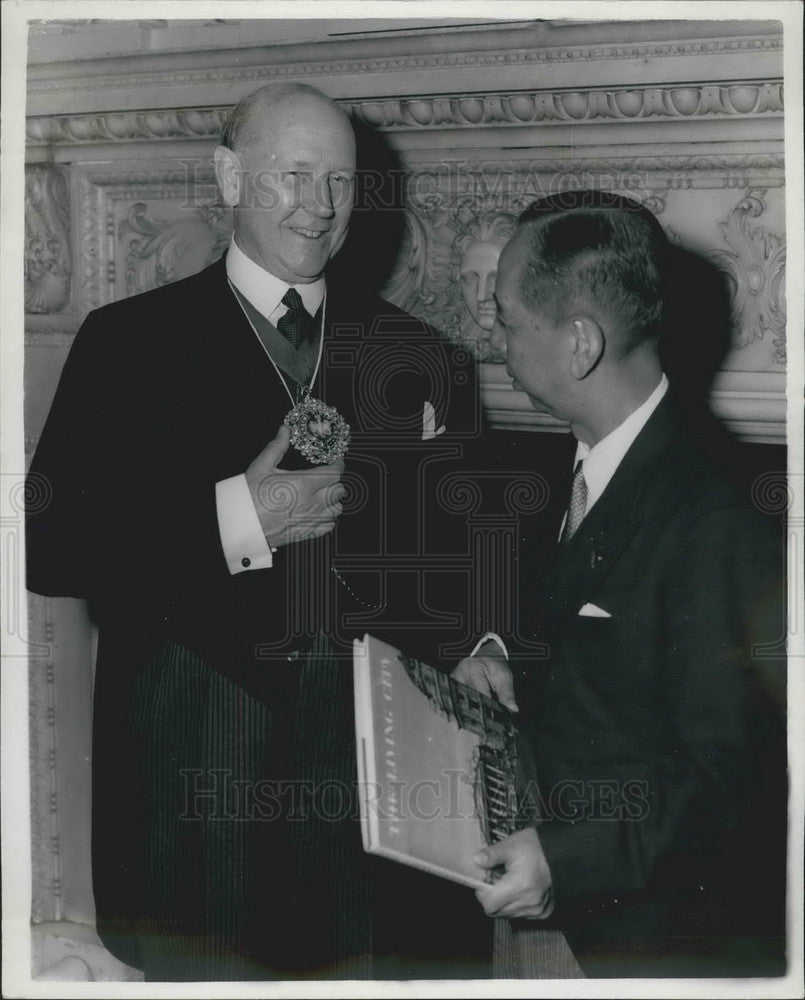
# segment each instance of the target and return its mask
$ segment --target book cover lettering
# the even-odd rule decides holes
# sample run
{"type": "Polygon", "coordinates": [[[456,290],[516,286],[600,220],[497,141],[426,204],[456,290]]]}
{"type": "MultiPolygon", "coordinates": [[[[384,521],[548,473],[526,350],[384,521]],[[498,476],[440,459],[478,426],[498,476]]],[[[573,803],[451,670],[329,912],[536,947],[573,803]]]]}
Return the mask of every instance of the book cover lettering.
{"type": "Polygon", "coordinates": [[[509,713],[495,702],[368,635],[354,644],[357,743],[362,834],[365,849],[475,888],[484,883],[485,872],[472,862],[472,857],[484,844],[512,832],[517,807],[514,790],[515,736],[509,713]]]}

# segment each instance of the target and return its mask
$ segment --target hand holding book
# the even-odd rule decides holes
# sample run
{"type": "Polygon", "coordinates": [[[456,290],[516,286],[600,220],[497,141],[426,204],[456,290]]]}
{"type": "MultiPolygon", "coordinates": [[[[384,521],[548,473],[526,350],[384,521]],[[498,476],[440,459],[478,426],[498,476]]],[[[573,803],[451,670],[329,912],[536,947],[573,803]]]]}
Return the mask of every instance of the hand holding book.
{"type": "MultiPolygon", "coordinates": [[[[527,826],[489,845],[474,856],[473,861],[494,876],[490,884],[477,889],[475,894],[488,916],[524,919],[545,919],[553,913],[554,903],[551,874],[535,828],[527,826]]],[[[472,655],[461,661],[451,675],[456,680],[498,701],[511,711],[519,711],[515,700],[513,676],[498,641],[489,640],[472,655]]]]}
{"type": "Polygon", "coordinates": [[[545,919],[553,913],[554,903],[551,874],[535,828],[530,826],[517,831],[500,841],[490,845],[475,855],[472,861],[489,870],[504,868],[504,873],[492,884],[476,889],[476,896],[488,916],[524,919],[545,919]]]}
{"type": "Polygon", "coordinates": [[[452,678],[367,635],[355,644],[356,727],[362,831],[365,850],[474,888],[478,901],[495,922],[495,955],[507,977],[515,967],[521,975],[545,974],[545,968],[561,970],[561,978],[582,976],[562,934],[538,923],[525,927],[508,924],[507,916],[539,921],[551,915],[554,905],[551,874],[534,825],[537,809],[529,800],[528,787],[535,772],[526,743],[518,738],[511,716],[501,702],[514,698],[507,664],[493,653],[494,666],[488,664],[485,647],[461,663],[452,678]],[[454,676],[460,671],[471,683],[463,683],[454,676]]]}
{"type": "Polygon", "coordinates": [[[461,660],[451,675],[456,681],[474,689],[485,695],[498,701],[511,712],[519,711],[515,698],[513,676],[500,646],[495,640],[489,640],[471,656],[461,660]]]}
{"type": "Polygon", "coordinates": [[[496,697],[498,689],[512,702],[511,676],[503,660],[476,656],[463,661],[488,693],[465,684],[369,636],[355,644],[356,727],[362,831],[365,849],[476,888],[497,875],[472,859],[482,848],[508,836],[526,823],[516,787],[518,772],[518,737],[510,713],[496,697]]]}

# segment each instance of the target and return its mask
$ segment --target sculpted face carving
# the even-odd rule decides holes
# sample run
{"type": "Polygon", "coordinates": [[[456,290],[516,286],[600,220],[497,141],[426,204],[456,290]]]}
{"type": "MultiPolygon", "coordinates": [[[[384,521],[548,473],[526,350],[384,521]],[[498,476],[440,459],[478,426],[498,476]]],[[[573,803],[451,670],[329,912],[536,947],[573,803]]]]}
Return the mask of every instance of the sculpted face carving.
{"type": "Polygon", "coordinates": [[[474,349],[479,360],[502,361],[490,343],[490,336],[495,320],[495,307],[494,296],[499,258],[504,247],[514,233],[516,226],[516,216],[501,212],[485,212],[473,218],[460,229],[452,245],[453,274],[460,284],[464,313],[461,321],[460,338],[474,349]]]}
{"type": "Polygon", "coordinates": [[[486,332],[490,332],[494,324],[495,312],[494,294],[498,260],[507,240],[499,240],[471,243],[462,256],[459,271],[463,296],[468,312],[477,325],[486,332]]]}

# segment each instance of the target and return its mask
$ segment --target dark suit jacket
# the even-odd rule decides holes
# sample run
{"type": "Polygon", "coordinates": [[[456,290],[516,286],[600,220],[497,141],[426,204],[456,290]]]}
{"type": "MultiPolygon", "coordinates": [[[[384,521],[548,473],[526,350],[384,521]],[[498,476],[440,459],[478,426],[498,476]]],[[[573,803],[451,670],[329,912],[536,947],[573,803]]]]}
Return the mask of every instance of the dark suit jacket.
{"type": "MultiPolygon", "coordinates": [[[[89,597],[99,624],[178,639],[231,672],[234,648],[243,653],[241,682],[258,690],[266,661],[303,649],[319,626],[344,643],[371,625],[390,629],[424,655],[433,651],[429,635],[444,622],[424,620],[411,566],[394,574],[391,559],[419,554],[423,520],[440,514],[427,491],[433,477],[454,467],[457,456],[477,437],[479,417],[471,357],[451,351],[430,329],[388,303],[331,287],[328,292],[324,359],[313,393],[338,408],[353,428],[346,473],[351,498],[334,534],[320,541],[279,548],[273,569],[230,575],[220,546],[213,488],[216,481],[242,472],[274,435],[292,404],[226,284],[223,260],[198,275],[93,312],[77,334],[31,469],[48,480],[53,499],[28,518],[28,587],[38,593],[89,597]],[[445,423],[448,431],[430,442],[421,441],[423,404],[434,404],[437,427],[445,423]],[[346,585],[328,570],[334,563],[346,585]]],[[[282,466],[299,468],[309,463],[290,450],[282,466]]]]}
{"type": "Polygon", "coordinates": [[[784,688],[785,683],[782,542],[770,525],[719,479],[679,430],[672,401],[666,397],[635,441],[611,481],[570,542],[559,548],[547,574],[526,565],[520,633],[544,644],[543,659],[524,651],[516,662],[523,726],[532,738],[539,776],[540,836],[553,876],[557,902],[555,922],[563,928],[587,975],[757,974],[780,968],[785,836],[784,688]],[[607,618],[578,613],[588,602],[609,613],[607,618]]]}
{"type": "MultiPolygon", "coordinates": [[[[450,619],[432,595],[450,596],[439,576],[451,544],[467,544],[462,520],[435,503],[439,479],[458,465],[478,434],[479,411],[471,356],[448,347],[428,327],[388,303],[331,284],[328,289],[323,363],[312,394],[337,407],[353,429],[345,476],[350,495],[335,532],[322,539],[280,548],[270,569],[230,575],[219,539],[213,484],[243,471],[274,435],[292,404],[227,284],[223,260],[195,276],[90,313],[75,339],[31,471],[49,482],[50,503],[28,513],[28,588],[43,594],[87,597],[100,630],[94,718],[94,877],[99,916],[121,921],[141,913],[139,856],[142,842],[144,765],[132,730],[136,679],[165,640],[176,640],[268,707],[279,727],[302,654],[319,628],[330,636],[348,671],[352,638],[368,630],[433,663],[450,619]],[[424,402],[434,405],[436,426],[448,429],[432,441],[422,441],[424,402]],[[423,550],[424,535],[440,538],[431,562],[423,550]]],[[[464,615],[447,638],[466,648],[473,626],[464,615]]],[[[307,465],[290,451],[283,467],[307,465]]]]}

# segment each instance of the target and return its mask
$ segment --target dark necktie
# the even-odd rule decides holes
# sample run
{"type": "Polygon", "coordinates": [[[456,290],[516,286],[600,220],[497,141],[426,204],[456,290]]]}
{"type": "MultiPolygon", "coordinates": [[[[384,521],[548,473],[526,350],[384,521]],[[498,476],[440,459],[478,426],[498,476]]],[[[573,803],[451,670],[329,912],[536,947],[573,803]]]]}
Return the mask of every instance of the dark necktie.
{"type": "Polygon", "coordinates": [[[298,349],[311,334],[314,326],[313,318],[307,311],[298,292],[293,288],[289,288],[280,302],[287,307],[287,312],[278,320],[276,325],[277,329],[289,342],[294,349],[298,349]]]}
{"type": "Polygon", "coordinates": [[[570,500],[564,525],[560,538],[560,543],[567,542],[574,535],[586,513],[587,505],[587,485],[583,473],[583,459],[577,462],[574,472],[570,500]]]}

